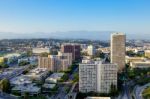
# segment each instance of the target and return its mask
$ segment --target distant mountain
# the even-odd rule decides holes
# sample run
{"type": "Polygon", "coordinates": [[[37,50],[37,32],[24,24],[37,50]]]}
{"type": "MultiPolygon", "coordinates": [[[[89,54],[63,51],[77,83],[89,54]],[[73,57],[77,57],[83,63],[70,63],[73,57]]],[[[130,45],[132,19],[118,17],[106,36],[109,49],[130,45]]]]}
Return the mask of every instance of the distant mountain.
{"type": "MultiPolygon", "coordinates": [[[[109,40],[110,38],[111,33],[115,32],[113,31],[70,31],[66,32],[53,32],[47,33],[43,32],[27,33],[21,33],[5,32],[0,32],[0,39],[24,39],[39,38],[51,38],[66,39],[84,39],[99,40],[109,40]]],[[[130,34],[132,33],[128,34],[130,33],[126,34],[127,35],[127,39],[150,39],[150,34],[145,34],[145,35],[141,33],[142,34],[130,34]]]]}

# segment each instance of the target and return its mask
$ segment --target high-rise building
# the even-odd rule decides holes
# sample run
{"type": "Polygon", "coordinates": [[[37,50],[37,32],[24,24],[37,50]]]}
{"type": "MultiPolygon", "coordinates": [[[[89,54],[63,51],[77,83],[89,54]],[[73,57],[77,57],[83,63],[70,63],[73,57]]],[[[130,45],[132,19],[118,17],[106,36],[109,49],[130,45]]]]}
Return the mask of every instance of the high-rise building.
{"type": "Polygon", "coordinates": [[[122,71],[125,67],[125,53],[126,47],[125,46],[126,38],[125,34],[121,33],[115,33],[111,35],[111,63],[116,63],[118,66],[118,71],[121,72],[122,72],[122,71]]]}
{"type": "Polygon", "coordinates": [[[92,56],[96,53],[95,52],[94,46],[90,45],[89,45],[87,49],[88,55],[92,56]]]}
{"type": "Polygon", "coordinates": [[[84,93],[91,92],[108,93],[110,92],[111,85],[112,85],[116,86],[117,89],[117,65],[116,64],[104,63],[103,62],[99,60],[95,61],[91,60],[87,61],[88,60],[82,60],[84,61],[80,64],[79,65],[79,91],[84,93]]]}
{"type": "Polygon", "coordinates": [[[81,49],[79,44],[63,44],[61,47],[61,52],[66,53],[72,53],[72,59],[75,60],[79,60],[81,57],[80,49],[81,49]]]}
{"type": "Polygon", "coordinates": [[[58,55],[50,55],[47,57],[39,57],[38,60],[38,64],[39,68],[47,68],[48,70],[56,72],[57,71],[64,71],[68,69],[68,68],[72,63],[72,53],[60,53],[59,51],[58,55]]]}

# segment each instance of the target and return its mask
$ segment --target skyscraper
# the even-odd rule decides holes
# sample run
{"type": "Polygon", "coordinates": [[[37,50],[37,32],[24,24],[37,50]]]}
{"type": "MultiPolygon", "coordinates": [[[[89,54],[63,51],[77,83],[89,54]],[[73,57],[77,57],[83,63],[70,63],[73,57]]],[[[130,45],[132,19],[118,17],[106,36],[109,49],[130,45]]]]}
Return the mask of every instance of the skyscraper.
{"type": "Polygon", "coordinates": [[[118,66],[118,71],[121,72],[125,67],[125,53],[126,47],[125,46],[126,38],[125,34],[121,33],[113,33],[111,36],[111,63],[116,63],[118,66]]]}

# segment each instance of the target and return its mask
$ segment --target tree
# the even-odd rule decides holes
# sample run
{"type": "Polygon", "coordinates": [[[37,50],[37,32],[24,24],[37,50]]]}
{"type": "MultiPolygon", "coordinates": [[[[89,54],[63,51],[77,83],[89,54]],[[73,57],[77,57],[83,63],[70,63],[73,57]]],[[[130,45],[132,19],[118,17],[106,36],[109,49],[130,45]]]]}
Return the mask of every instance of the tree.
{"type": "Polygon", "coordinates": [[[29,94],[30,93],[26,92],[24,94],[24,99],[29,99],[29,94]]]}
{"type": "Polygon", "coordinates": [[[26,61],[21,61],[20,63],[19,61],[19,66],[24,66],[30,64],[30,62],[26,61]]]}
{"type": "Polygon", "coordinates": [[[4,79],[0,81],[0,89],[4,92],[8,93],[10,88],[10,83],[8,79],[4,79]]]}
{"type": "Polygon", "coordinates": [[[3,68],[8,68],[9,66],[5,63],[0,63],[0,67],[3,68]]]}
{"type": "Polygon", "coordinates": [[[117,89],[115,85],[111,84],[110,89],[110,95],[112,96],[116,96],[118,93],[117,89]]]}
{"type": "Polygon", "coordinates": [[[27,50],[27,56],[32,56],[33,52],[29,50],[28,52],[27,50]]]}
{"type": "Polygon", "coordinates": [[[45,52],[44,52],[39,55],[42,57],[48,57],[49,53],[45,52]]]}

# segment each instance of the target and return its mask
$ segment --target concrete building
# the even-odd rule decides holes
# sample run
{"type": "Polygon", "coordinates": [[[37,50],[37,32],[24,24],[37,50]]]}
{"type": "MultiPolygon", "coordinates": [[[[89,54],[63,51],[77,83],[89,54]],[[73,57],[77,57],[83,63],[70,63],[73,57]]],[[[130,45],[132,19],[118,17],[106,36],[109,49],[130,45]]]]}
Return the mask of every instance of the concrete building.
{"type": "Polygon", "coordinates": [[[89,45],[87,49],[87,52],[89,56],[91,56],[95,55],[95,51],[94,46],[90,45],[89,45]]]}
{"type": "Polygon", "coordinates": [[[58,52],[58,55],[50,55],[47,57],[39,57],[38,60],[38,64],[39,68],[46,68],[51,71],[57,72],[58,71],[64,71],[68,69],[68,68],[72,63],[72,54],[70,53],[64,53],[58,52]]]}
{"type": "Polygon", "coordinates": [[[145,50],[145,57],[150,58],[150,50],[145,50]]]}
{"type": "Polygon", "coordinates": [[[45,79],[45,83],[57,83],[57,81],[61,79],[63,77],[64,73],[52,73],[54,74],[50,75],[51,76],[45,79]]]}
{"type": "Polygon", "coordinates": [[[115,33],[111,35],[111,45],[110,43],[111,47],[111,63],[116,63],[118,66],[118,71],[121,72],[125,67],[125,50],[126,50],[125,46],[126,40],[126,36],[122,33],[115,33]]]}
{"type": "Polygon", "coordinates": [[[16,92],[21,94],[21,96],[24,96],[26,92],[28,92],[30,96],[38,96],[41,92],[41,88],[37,86],[34,85],[36,84],[29,84],[27,85],[19,85],[12,88],[11,91],[12,93],[16,93],[16,92]]]}
{"type": "Polygon", "coordinates": [[[81,49],[79,44],[65,44],[61,45],[61,52],[66,53],[72,53],[72,59],[75,60],[79,60],[81,57],[80,49],[81,49]]]}
{"type": "Polygon", "coordinates": [[[11,86],[15,86],[22,85],[32,84],[32,80],[28,77],[24,75],[20,75],[22,76],[18,76],[16,77],[11,79],[10,82],[11,86]]]}
{"type": "Polygon", "coordinates": [[[85,99],[111,99],[111,97],[88,97],[85,99]]]}
{"type": "Polygon", "coordinates": [[[134,62],[138,62],[145,61],[147,59],[143,57],[130,57],[126,56],[126,63],[134,62]]]}
{"type": "Polygon", "coordinates": [[[130,67],[133,68],[150,68],[150,61],[139,61],[135,62],[130,62],[130,67]]]}
{"type": "Polygon", "coordinates": [[[0,63],[4,63],[4,57],[0,57],[0,63]]]}
{"type": "Polygon", "coordinates": [[[50,53],[50,48],[33,48],[32,51],[34,54],[38,54],[46,52],[46,53],[50,53]]]}
{"type": "Polygon", "coordinates": [[[45,68],[36,68],[32,70],[25,76],[32,78],[31,79],[35,82],[42,82],[44,78],[45,79],[48,75],[49,73],[47,69],[45,68]]]}
{"type": "Polygon", "coordinates": [[[79,91],[85,93],[93,91],[94,92],[105,93],[109,93],[111,85],[113,84],[114,85],[117,87],[117,72],[118,68],[116,64],[104,63],[102,61],[98,60],[97,61],[89,60],[88,61],[82,60],[84,61],[80,64],[79,65],[79,91]]]}

